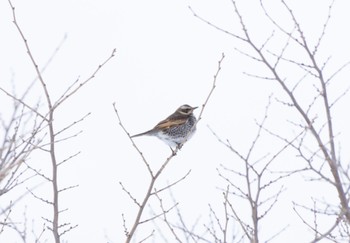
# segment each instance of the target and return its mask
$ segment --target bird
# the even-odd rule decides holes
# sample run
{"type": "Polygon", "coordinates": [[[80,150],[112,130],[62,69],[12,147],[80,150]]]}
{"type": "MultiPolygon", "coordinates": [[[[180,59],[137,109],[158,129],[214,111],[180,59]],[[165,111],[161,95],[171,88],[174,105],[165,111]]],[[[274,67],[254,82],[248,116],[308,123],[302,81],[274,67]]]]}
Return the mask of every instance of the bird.
{"type": "Polygon", "coordinates": [[[165,119],[159,122],[155,127],[148,131],[130,136],[133,138],[146,135],[150,136],[154,136],[158,138],[167,144],[174,153],[173,147],[175,150],[178,146],[179,150],[184,143],[192,137],[196,130],[196,126],[197,120],[195,116],[193,115],[193,111],[199,107],[192,107],[189,105],[185,104],[180,106],[176,111],[165,119]]]}

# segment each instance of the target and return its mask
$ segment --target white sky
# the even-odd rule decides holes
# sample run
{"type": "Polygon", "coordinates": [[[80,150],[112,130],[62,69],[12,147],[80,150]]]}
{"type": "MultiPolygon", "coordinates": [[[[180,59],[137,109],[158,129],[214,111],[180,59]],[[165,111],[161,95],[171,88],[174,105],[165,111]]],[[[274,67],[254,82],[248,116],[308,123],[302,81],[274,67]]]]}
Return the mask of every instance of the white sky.
{"type": "MultiPolygon", "coordinates": [[[[248,149],[256,131],[253,119],[262,119],[269,95],[273,93],[280,98],[286,98],[275,83],[244,76],[243,71],[263,75],[265,70],[237,52],[236,48],[244,48],[241,43],[201,22],[193,16],[188,6],[192,7],[199,15],[228,30],[240,33],[230,0],[174,1],[149,0],[115,1],[102,0],[50,1],[36,0],[28,1],[18,0],[13,2],[18,20],[40,68],[44,65],[62,39],[67,36],[61,49],[43,75],[54,99],[58,97],[77,78],[84,80],[116,49],[116,55],[89,84],[63,105],[56,115],[57,129],[62,128],[91,111],[90,116],[66,135],[83,130],[83,134],[59,145],[58,156],[60,161],[78,151],[83,153],[60,169],[59,175],[61,186],[79,184],[79,187],[61,195],[62,208],[70,208],[62,216],[62,221],[80,225],[63,238],[69,242],[124,242],[121,213],[125,214],[128,228],[132,224],[137,208],[119,186],[120,180],[137,199],[144,195],[149,178],[145,167],[127,137],[119,126],[111,104],[115,102],[125,126],[132,135],[151,128],[182,104],[201,106],[209,92],[221,53],[226,55],[217,83],[217,87],[204,113],[196,134],[173,160],[159,180],[159,188],[191,171],[188,178],[172,189],[189,225],[193,224],[197,217],[202,216],[201,224],[207,223],[208,202],[222,214],[222,193],[218,188],[226,187],[224,181],[219,178],[216,169],[222,164],[233,166],[240,161],[222,145],[218,143],[207,127],[208,124],[222,139],[229,139],[234,146],[243,153],[248,149]]],[[[22,41],[12,22],[12,14],[8,1],[0,1],[0,86],[9,89],[12,75],[19,94],[35,77],[35,71],[27,55],[22,41]]],[[[262,240],[267,239],[286,225],[291,225],[275,242],[304,242],[312,238],[292,209],[292,201],[310,203],[310,194],[321,192],[320,184],[316,187],[304,182],[303,177],[286,184],[286,190],[271,216],[261,223],[262,240]]],[[[349,60],[349,2],[337,0],[321,54],[322,58],[331,55],[330,71],[349,60]]],[[[317,40],[327,14],[327,5],[315,0],[307,1],[293,1],[293,10],[301,20],[306,35],[312,43],[317,40]]],[[[260,43],[271,34],[272,29],[264,17],[256,1],[237,1],[252,35],[260,43]]],[[[144,137],[134,139],[154,169],[158,168],[169,154],[169,148],[155,138],[144,137]]],[[[38,232],[43,223],[42,216],[50,218],[51,210],[28,195],[18,206],[18,211],[12,213],[14,218],[21,216],[26,205],[28,219],[35,218],[35,230],[38,232]]],[[[285,108],[274,102],[268,126],[283,134],[293,133],[286,119],[300,121],[294,112],[285,112],[285,108]]],[[[340,117],[335,124],[343,143],[342,148],[346,152],[349,120],[347,116],[349,97],[345,97],[335,112],[340,117]]],[[[33,165],[44,171],[50,169],[48,157],[38,154],[33,156],[33,165]]],[[[272,15],[288,26],[286,13],[280,10],[280,4],[273,3],[270,7],[272,15]]],[[[257,158],[266,152],[274,152],[278,143],[267,138],[262,143],[257,158]]],[[[278,163],[283,163],[279,170],[288,169],[295,159],[292,152],[278,163]]],[[[348,86],[345,73],[339,76],[339,85],[334,93],[348,86]]],[[[39,98],[45,101],[39,86],[29,99],[35,101],[39,98]]],[[[154,227],[152,223],[140,229],[140,239],[154,227]]],[[[48,184],[37,189],[38,193],[49,196],[50,188],[48,184]]],[[[6,241],[0,235],[0,242],[17,242],[12,235],[6,235],[6,241]]],[[[242,204],[242,217],[250,217],[249,213],[242,204]]],[[[7,204],[10,198],[2,198],[0,202],[1,207],[7,204]]],[[[308,101],[308,89],[299,96],[308,101]]],[[[152,201],[152,209],[158,210],[158,201],[152,201]]],[[[1,105],[1,112],[8,113],[7,106],[1,105]]],[[[0,102],[7,102],[5,96],[0,93],[0,102]]],[[[275,45],[280,47],[282,39],[277,39],[275,45]]],[[[176,242],[171,237],[168,242],[176,242]]]]}

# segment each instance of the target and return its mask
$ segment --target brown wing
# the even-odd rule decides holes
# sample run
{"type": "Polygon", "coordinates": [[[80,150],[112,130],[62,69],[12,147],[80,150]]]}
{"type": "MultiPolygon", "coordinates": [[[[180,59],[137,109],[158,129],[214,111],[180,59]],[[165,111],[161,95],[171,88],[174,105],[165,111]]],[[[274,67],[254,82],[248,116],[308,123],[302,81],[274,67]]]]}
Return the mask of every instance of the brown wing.
{"type": "Polygon", "coordinates": [[[168,129],[174,126],[181,125],[185,123],[187,119],[188,118],[181,118],[171,119],[168,118],[158,123],[155,127],[155,129],[168,129]]]}

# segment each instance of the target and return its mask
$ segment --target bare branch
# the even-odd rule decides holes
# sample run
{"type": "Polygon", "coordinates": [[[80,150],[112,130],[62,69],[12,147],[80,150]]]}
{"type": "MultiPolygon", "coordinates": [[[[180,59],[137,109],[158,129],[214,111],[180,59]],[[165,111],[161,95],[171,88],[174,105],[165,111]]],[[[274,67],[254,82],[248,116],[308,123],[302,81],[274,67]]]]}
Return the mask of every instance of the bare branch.
{"type": "MultiPolygon", "coordinates": [[[[130,232],[128,232],[127,237],[125,242],[127,243],[131,242],[131,241],[134,236],[136,230],[141,223],[141,218],[143,214],[144,209],[148,202],[150,197],[156,194],[152,192],[154,191],[159,192],[169,188],[185,178],[189,172],[181,179],[176,182],[171,184],[171,185],[160,190],[155,190],[155,184],[158,178],[162,173],[166,167],[177,153],[182,146],[187,141],[188,137],[186,137],[182,143],[178,146],[175,149],[170,156],[169,156],[155,173],[151,169],[149,164],[138,147],[136,145],[128,132],[122,122],[117,109],[115,103],[113,105],[119,124],[123,130],[130,140],[133,146],[137,152],[140,156],[143,162],[146,166],[151,178],[150,184],[148,186],[146,193],[142,202],[138,203],[139,209],[132,226],[130,232]]],[[[222,56],[218,63],[218,67],[213,80],[212,86],[202,106],[202,108],[198,116],[197,120],[192,129],[194,129],[199,121],[200,121],[205,108],[216,86],[216,81],[221,69],[221,64],[225,56],[222,53],[222,56]]],[[[131,193],[125,190],[131,199],[135,202],[137,202],[131,194],[131,193]]],[[[188,135],[192,133],[190,131],[188,135]]]]}
{"type": "Polygon", "coordinates": [[[71,85],[58,100],[54,105],[52,108],[55,109],[59,106],[70,97],[75,93],[82,87],[94,78],[95,78],[96,74],[114,57],[116,53],[116,49],[113,49],[111,55],[99,65],[98,66],[94,72],[84,81],[79,84],[78,86],[73,88],[73,87],[78,81],[78,80],[71,85]]]}
{"type": "Polygon", "coordinates": [[[164,187],[160,189],[155,190],[152,194],[153,196],[153,194],[157,194],[163,191],[167,190],[172,187],[179,183],[180,182],[186,179],[189,174],[190,174],[191,170],[189,170],[184,176],[177,180],[172,183],[171,183],[164,187]]]}
{"type": "Polygon", "coordinates": [[[122,183],[123,182],[119,182],[119,183],[121,186],[123,191],[125,191],[130,198],[131,198],[134,203],[140,207],[141,207],[141,204],[136,200],[137,199],[133,197],[130,192],[126,189],[122,183]]]}
{"type": "Polygon", "coordinates": [[[47,121],[48,121],[48,119],[37,111],[37,109],[33,108],[25,103],[22,98],[17,98],[13,95],[8,92],[4,89],[0,87],[0,90],[3,91],[3,92],[14,100],[20,103],[33,112],[43,119],[47,121]]]}
{"type": "Polygon", "coordinates": [[[154,177],[153,172],[149,164],[141,151],[134,142],[130,134],[126,129],[123,124],[120,117],[115,103],[113,103],[113,106],[115,113],[117,116],[119,123],[119,124],[130,140],[133,146],[136,150],[142,159],[142,160],[146,166],[148,170],[148,171],[152,177],[154,177]]]}
{"type": "Polygon", "coordinates": [[[191,11],[194,16],[195,17],[199,19],[201,21],[222,32],[229,35],[234,37],[243,41],[248,41],[242,37],[238,36],[231,32],[221,28],[218,26],[210,22],[196,14],[196,13],[189,5],[188,7],[190,11],[191,11]]]}

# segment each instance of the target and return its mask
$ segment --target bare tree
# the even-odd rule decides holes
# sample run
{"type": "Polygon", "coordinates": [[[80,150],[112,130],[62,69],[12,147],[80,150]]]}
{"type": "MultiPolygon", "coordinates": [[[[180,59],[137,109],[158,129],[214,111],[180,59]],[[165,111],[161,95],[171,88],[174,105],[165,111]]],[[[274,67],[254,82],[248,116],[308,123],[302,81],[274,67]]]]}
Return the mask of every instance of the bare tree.
{"type": "MultiPolygon", "coordinates": [[[[10,99],[9,104],[13,105],[8,107],[11,112],[9,115],[5,114],[1,114],[1,130],[4,132],[1,138],[2,141],[0,151],[1,164],[0,169],[0,181],[1,189],[0,197],[11,193],[12,190],[18,186],[28,184],[30,179],[39,174],[30,166],[29,158],[36,150],[40,150],[40,146],[45,136],[42,132],[45,118],[40,112],[40,99],[36,103],[30,102],[27,98],[33,92],[33,88],[38,81],[37,77],[32,80],[29,85],[22,94],[18,94],[16,90],[16,82],[13,76],[10,81],[12,86],[11,92],[2,87],[0,89],[3,94],[10,99]]],[[[30,187],[29,191],[25,192],[21,195],[9,196],[10,200],[7,206],[2,204],[1,216],[4,216],[0,233],[4,232],[5,228],[7,227],[16,231],[23,242],[27,242],[27,217],[25,211],[23,215],[23,222],[20,224],[13,222],[11,215],[11,211],[18,211],[14,206],[30,192],[41,184],[30,187]]],[[[61,48],[66,39],[65,35],[40,71],[44,72],[61,48]]]]}
{"type": "MultiPolygon", "coordinates": [[[[59,167],[66,162],[78,155],[80,151],[63,159],[56,152],[56,144],[76,136],[81,132],[71,135],[65,135],[67,130],[75,126],[85,119],[90,113],[85,115],[62,128],[58,129],[55,125],[57,120],[56,111],[70,98],[95,77],[95,76],[101,69],[107,63],[115,56],[115,48],[112,52],[91,74],[86,80],[81,81],[78,79],[69,86],[61,95],[57,100],[53,100],[47,82],[42,76],[43,69],[40,68],[38,63],[19,24],[16,15],[15,8],[11,1],[9,0],[9,4],[12,10],[13,22],[22,40],[29,58],[37,76],[33,85],[37,85],[41,86],[45,100],[44,104],[36,105],[31,105],[24,100],[24,95],[18,98],[16,95],[0,87],[1,91],[12,98],[14,103],[14,108],[12,117],[9,123],[2,122],[5,134],[0,152],[1,157],[0,182],[4,181],[7,177],[7,181],[2,187],[0,196],[10,190],[15,186],[25,181],[18,181],[19,176],[17,172],[21,166],[25,163],[26,169],[30,171],[35,175],[41,177],[45,181],[51,184],[52,192],[52,198],[48,199],[41,196],[31,189],[28,192],[45,204],[52,207],[53,214],[52,218],[42,216],[46,222],[42,232],[35,238],[38,243],[46,228],[52,231],[54,242],[58,243],[62,242],[61,237],[67,232],[77,227],[77,224],[67,223],[62,223],[59,218],[61,213],[67,210],[61,208],[59,198],[61,193],[77,186],[75,185],[61,188],[59,185],[59,167]],[[39,150],[43,153],[47,153],[51,162],[51,175],[48,175],[33,167],[26,159],[34,149],[39,150]],[[35,121],[32,129],[22,135],[20,128],[26,119],[35,121]],[[48,133],[48,138],[45,137],[48,133]]],[[[10,216],[6,213],[3,225],[5,225],[10,216]]],[[[31,90],[29,88],[25,94],[31,90]]]]}
{"type": "MultiPolygon", "coordinates": [[[[262,140],[264,129],[264,125],[268,116],[268,109],[271,103],[269,99],[262,122],[256,123],[258,130],[246,154],[243,154],[233,147],[228,139],[224,142],[213,130],[212,132],[217,139],[242,161],[243,166],[238,166],[236,163],[233,168],[228,167],[222,164],[218,171],[219,176],[228,184],[226,189],[222,189],[224,194],[224,208],[225,212],[224,223],[220,223],[221,219],[217,218],[216,220],[222,235],[222,239],[216,242],[230,242],[227,240],[231,237],[234,243],[238,239],[248,238],[249,242],[259,243],[259,233],[262,229],[261,223],[268,215],[278,201],[280,195],[285,189],[282,183],[280,183],[281,180],[303,170],[297,170],[281,172],[274,171],[272,167],[277,162],[280,155],[290,147],[290,144],[297,140],[302,134],[297,135],[291,142],[281,146],[276,152],[271,151],[266,151],[264,155],[259,155],[255,150],[264,143],[262,140]],[[243,200],[249,205],[251,218],[248,222],[243,215],[246,212],[240,212],[240,208],[234,205],[234,202],[238,200],[243,200]],[[239,224],[243,233],[240,237],[229,235],[228,223],[231,219],[239,224]]],[[[268,241],[280,234],[288,226],[278,225],[276,232],[272,232],[272,236],[268,241]]],[[[217,240],[219,237],[212,228],[212,234],[217,240]]],[[[209,210],[214,213],[213,209],[209,210]]]]}
{"type": "MultiPolygon", "coordinates": [[[[295,110],[300,117],[296,119],[290,119],[289,124],[293,130],[298,131],[297,136],[287,137],[260,125],[259,127],[289,147],[293,148],[297,155],[305,161],[305,167],[303,171],[312,178],[311,180],[326,183],[338,194],[338,205],[333,205],[332,200],[322,199],[315,199],[312,206],[302,205],[295,203],[294,209],[306,226],[314,232],[312,243],[325,239],[337,242],[342,240],[349,241],[350,237],[349,230],[350,219],[349,200],[349,164],[341,160],[340,147],[336,145],[336,133],[333,125],[335,118],[332,114],[335,104],[348,92],[348,88],[335,95],[330,95],[331,85],[339,73],[349,65],[349,61],[336,69],[329,68],[330,57],[322,58],[320,51],[331,17],[334,1],[330,2],[327,14],[322,26],[322,30],[314,43],[307,38],[307,34],[293,9],[283,0],[279,2],[281,6],[280,11],[287,14],[282,16],[288,18],[288,24],[282,24],[281,19],[274,17],[269,11],[264,1],[260,0],[260,9],[269,22],[273,30],[270,36],[262,42],[253,37],[254,31],[249,28],[239,6],[239,1],[231,0],[234,15],[240,28],[237,32],[227,30],[202,17],[190,8],[195,17],[211,27],[230,36],[244,45],[237,50],[245,57],[265,68],[266,74],[257,74],[250,70],[246,72],[248,76],[270,82],[275,81],[288,99],[275,99],[286,111],[295,110]],[[278,40],[281,45],[281,40],[284,40],[280,48],[273,44],[278,40]],[[308,99],[303,99],[304,90],[308,90],[308,99]],[[321,217],[328,219],[326,224],[322,224],[321,217]],[[310,213],[305,215],[300,212],[305,209],[310,213]],[[295,73],[301,76],[295,79],[295,73]],[[298,57],[291,54],[298,52],[298,57]]],[[[243,223],[236,211],[232,210],[233,216],[240,225],[249,241],[255,243],[259,241],[257,226],[258,221],[264,214],[258,216],[256,209],[262,205],[262,201],[257,201],[258,197],[251,194],[251,187],[258,184],[272,159],[264,165],[261,170],[256,170],[255,166],[248,160],[250,153],[259,137],[258,135],[246,156],[233,148],[228,141],[219,140],[238,156],[246,164],[246,172],[242,174],[234,172],[234,174],[247,180],[245,189],[231,183],[231,177],[223,176],[220,171],[220,176],[227,180],[233,192],[228,187],[227,191],[246,199],[251,206],[253,222],[253,226],[243,223]]],[[[275,195],[270,198],[274,203],[281,190],[277,190],[275,195]]],[[[270,184],[260,185],[258,192],[270,184]]]]}

